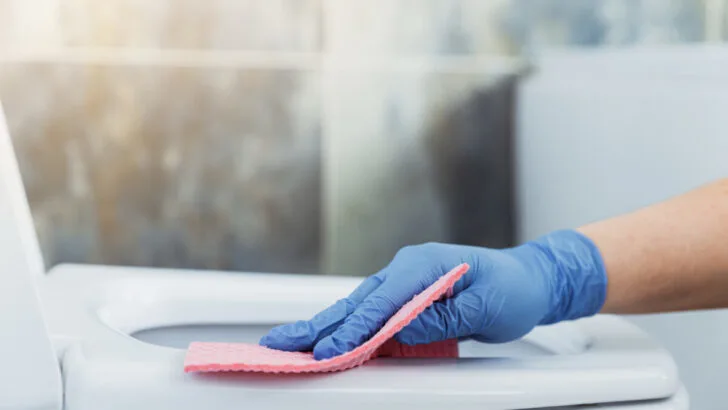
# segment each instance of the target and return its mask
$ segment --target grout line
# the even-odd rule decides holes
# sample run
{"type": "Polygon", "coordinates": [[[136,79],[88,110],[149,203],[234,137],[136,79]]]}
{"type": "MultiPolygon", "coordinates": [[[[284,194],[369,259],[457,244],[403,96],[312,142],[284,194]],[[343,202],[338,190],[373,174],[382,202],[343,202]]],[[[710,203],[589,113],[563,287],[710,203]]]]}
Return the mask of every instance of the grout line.
{"type": "Polygon", "coordinates": [[[320,55],[316,53],[256,52],[257,51],[242,52],[179,50],[137,49],[127,48],[58,48],[60,49],[10,50],[0,50],[0,62],[9,63],[26,63],[30,62],[41,63],[47,62],[54,63],[114,65],[142,65],[206,67],[204,66],[225,67],[236,67],[241,66],[267,68],[313,69],[318,67],[320,55]]]}
{"type": "Polygon", "coordinates": [[[64,49],[12,50],[0,51],[0,63],[51,63],[152,66],[209,67],[221,67],[308,70],[324,69],[334,71],[391,71],[414,72],[440,71],[470,73],[477,72],[510,71],[522,68],[525,64],[523,60],[515,57],[500,55],[438,56],[410,56],[398,54],[388,55],[384,54],[372,55],[365,54],[249,51],[166,50],[119,48],[68,48],[64,49]]]}

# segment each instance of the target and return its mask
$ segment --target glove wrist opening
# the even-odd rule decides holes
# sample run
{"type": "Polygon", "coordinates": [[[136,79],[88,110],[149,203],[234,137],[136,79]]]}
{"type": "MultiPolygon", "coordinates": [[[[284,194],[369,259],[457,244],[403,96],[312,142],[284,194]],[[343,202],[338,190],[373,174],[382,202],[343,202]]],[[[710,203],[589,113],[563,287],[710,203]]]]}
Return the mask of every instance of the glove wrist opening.
{"type": "Polygon", "coordinates": [[[590,239],[575,230],[560,230],[542,237],[530,243],[539,250],[546,265],[548,287],[551,293],[549,311],[540,322],[541,326],[568,320],[572,320],[595,315],[600,311],[606,298],[607,278],[605,267],[600,251],[590,239]]]}

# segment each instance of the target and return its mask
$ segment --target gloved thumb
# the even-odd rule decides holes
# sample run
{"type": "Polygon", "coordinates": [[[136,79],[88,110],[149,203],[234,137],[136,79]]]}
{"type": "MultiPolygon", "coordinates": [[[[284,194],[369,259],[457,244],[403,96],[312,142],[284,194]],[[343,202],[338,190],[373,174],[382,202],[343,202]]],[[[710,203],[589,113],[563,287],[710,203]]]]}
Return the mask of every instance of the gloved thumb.
{"type": "Polygon", "coordinates": [[[487,317],[486,306],[486,300],[476,292],[466,289],[452,298],[436,302],[419,315],[407,326],[395,335],[395,339],[401,343],[409,345],[423,344],[457,338],[468,337],[479,332],[482,328],[487,317]]]}

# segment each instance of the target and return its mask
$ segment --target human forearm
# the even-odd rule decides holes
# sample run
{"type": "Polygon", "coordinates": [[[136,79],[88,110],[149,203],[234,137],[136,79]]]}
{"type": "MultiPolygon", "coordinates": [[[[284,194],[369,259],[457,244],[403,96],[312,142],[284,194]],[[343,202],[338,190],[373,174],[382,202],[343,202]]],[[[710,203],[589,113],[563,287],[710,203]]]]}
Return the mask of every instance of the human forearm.
{"type": "Polygon", "coordinates": [[[602,311],[606,313],[643,313],[728,307],[728,178],[700,188],[683,195],[629,214],[584,226],[578,230],[591,239],[600,250],[605,263],[608,279],[607,297],[602,311]]]}
{"type": "Polygon", "coordinates": [[[512,341],[531,331],[536,326],[591,316],[596,313],[641,313],[719,307],[728,307],[728,179],[636,212],[582,227],[577,234],[574,230],[556,231],[514,248],[492,249],[458,245],[430,243],[403,248],[382,270],[366,279],[356,290],[307,321],[300,321],[275,328],[260,341],[269,348],[291,351],[312,351],[316,359],[327,359],[352,350],[371,337],[396,311],[453,267],[466,262],[471,270],[453,287],[453,296],[429,307],[395,337],[402,343],[419,344],[457,338],[470,338],[491,343],[512,341]]]}

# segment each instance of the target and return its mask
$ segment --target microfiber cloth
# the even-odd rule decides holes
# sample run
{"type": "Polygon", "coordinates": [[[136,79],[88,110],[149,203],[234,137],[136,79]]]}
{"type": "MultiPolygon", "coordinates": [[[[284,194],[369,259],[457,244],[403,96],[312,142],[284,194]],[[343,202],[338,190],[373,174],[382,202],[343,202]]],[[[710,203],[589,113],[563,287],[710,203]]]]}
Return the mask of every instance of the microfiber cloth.
{"type": "Polygon", "coordinates": [[[461,264],[443,276],[432,285],[416,296],[395,313],[378,332],[367,341],[353,350],[332,358],[317,361],[311,352],[288,352],[276,350],[255,344],[194,342],[190,344],[185,358],[184,367],[185,372],[203,372],[234,371],[276,373],[305,373],[341,371],[356,367],[375,357],[458,357],[457,340],[450,340],[423,345],[409,346],[400,344],[391,338],[406,326],[417,316],[433,303],[451,291],[454,285],[469,269],[468,264],[461,264]]]}

